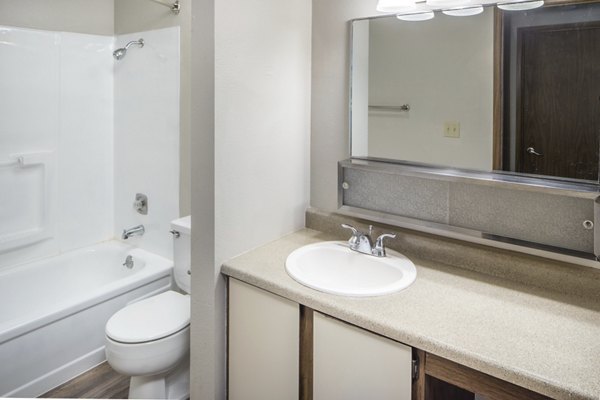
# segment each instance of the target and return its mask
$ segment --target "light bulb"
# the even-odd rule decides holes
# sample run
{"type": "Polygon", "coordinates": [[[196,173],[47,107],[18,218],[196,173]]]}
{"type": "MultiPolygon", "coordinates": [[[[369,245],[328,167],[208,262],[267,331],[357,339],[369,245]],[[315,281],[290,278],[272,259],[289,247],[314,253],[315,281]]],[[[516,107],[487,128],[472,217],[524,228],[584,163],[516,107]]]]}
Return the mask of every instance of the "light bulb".
{"type": "Polygon", "coordinates": [[[533,1],[526,1],[512,2],[498,3],[497,6],[499,8],[506,11],[523,11],[533,9],[540,7],[544,5],[544,0],[537,0],[533,1]]]}
{"type": "Polygon", "coordinates": [[[441,11],[446,15],[453,16],[471,16],[481,14],[484,10],[481,5],[472,6],[460,7],[444,10],[441,11]]]}
{"type": "Polygon", "coordinates": [[[413,12],[407,13],[397,15],[397,18],[404,21],[422,21],[429,20],[434,18],[434,13],[431,11],[417,11],[413,12]]]}

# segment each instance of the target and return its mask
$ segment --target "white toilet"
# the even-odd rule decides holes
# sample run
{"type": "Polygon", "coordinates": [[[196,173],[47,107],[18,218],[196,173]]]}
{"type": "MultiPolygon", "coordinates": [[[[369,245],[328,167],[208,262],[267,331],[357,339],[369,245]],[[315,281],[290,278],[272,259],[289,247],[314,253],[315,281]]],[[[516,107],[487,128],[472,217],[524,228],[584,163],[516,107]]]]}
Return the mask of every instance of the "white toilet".
{"type": "MultiPolygon", "coordinates": [[[[106,324],[106,354],[107,360],[113,369],[122,374],[131,376],[129,394],[129,399],[184,399],[189,397],[189,359],[190,337],[190,297],[171,290],[129,305],[115,313],[106,324]]],[[[190,246],[191,220],[189,216],[171,222],[174,233],[174,278],[177,285],[183,292],[190,293],[190,246]]]]}

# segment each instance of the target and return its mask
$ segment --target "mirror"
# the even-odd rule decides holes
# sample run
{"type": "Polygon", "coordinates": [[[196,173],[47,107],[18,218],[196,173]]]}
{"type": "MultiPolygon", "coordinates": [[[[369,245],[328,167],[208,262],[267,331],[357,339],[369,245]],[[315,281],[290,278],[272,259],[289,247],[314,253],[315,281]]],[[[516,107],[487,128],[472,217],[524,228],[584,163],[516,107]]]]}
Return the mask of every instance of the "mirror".
{"type": "Polygon", "coordinates": [[[418,22],[399,21],[394,15],[352,21],[351,92],[351,157],[418,163],[478,171],[489,171],[598,182],[600,136],[600,4],[588,4],[550,6],[528,11],[502,11],[493,7],[485,7],[484,12],[475,16],[457,17],[436,13],[435,19],[418,22]]]}

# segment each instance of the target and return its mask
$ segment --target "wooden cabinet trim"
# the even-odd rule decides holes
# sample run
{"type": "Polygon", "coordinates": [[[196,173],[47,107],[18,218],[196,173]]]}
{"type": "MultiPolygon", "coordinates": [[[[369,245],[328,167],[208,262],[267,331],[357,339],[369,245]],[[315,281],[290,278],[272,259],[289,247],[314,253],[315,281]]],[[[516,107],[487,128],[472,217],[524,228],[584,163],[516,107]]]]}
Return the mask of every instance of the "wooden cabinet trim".
{"type": "Polygon", "coordinates": [[[417,376],[413,379],[412,392],[412,400],[425,400],[425,365],[426,353],[422,350],[417,349],[413,347],[413,358],[416,362],[417,368],[417,376]]]}
{"type": "Polygon", "coordinates": [[[313,310],[300,304],[300,355],[299,360],[300,364],[299,373],[300,371],[299,394],[299,400],[313,400],[313,318],[314,314],[313,310]]]}

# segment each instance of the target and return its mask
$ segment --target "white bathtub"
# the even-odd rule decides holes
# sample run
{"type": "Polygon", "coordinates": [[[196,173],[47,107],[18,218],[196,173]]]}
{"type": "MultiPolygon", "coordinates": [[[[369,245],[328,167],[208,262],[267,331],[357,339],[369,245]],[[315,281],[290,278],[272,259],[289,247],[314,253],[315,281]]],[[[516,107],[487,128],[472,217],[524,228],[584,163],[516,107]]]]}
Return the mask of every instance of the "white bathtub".
{"type": "Polygon", "coordinates": [[[43,260],[10,268],[0,272],[0,397],[35,397],[81,373],[104,360],[104,326],[112,314],[129,303],[171,289],[172,261],[116,241],[110,241],[43,260]],[[129,269],[122,265],[127,255],[133,255],[134,267],[129,269]]]}

